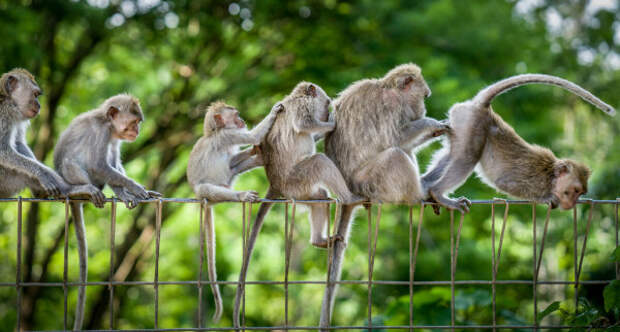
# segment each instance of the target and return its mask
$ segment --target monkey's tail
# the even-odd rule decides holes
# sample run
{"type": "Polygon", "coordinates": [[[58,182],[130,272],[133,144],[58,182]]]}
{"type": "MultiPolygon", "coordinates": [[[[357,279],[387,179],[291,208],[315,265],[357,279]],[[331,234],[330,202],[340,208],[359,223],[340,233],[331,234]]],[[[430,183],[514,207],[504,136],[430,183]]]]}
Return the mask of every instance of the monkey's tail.
{"type": "Polygon", "coordinates": [[[87,262],[88,262],[86,234],[83,215],[82,203],[70,203],[73,217],[75,233],[78,245],[79,267],[79,277],[80,285],[78,289],[78,297],[75,312],[74,326],[72,330],[81,330],[83,325],[86,296],[85,284],[87,281],[87,262]]]}
{"type": "MultiPolygon", "coordinates": [[[[243,255],[243,260],[236,292],[235,297],[235,301],[233,315],[233,319],[234,327],[238,329],[241,326],[240,321],[240,310],[242,299],[244,294],[244,290],[247,273],[251,256],[256,240],[264,222],[265,217],[274,203],[265,202],[261,204],[256,216],[248,241],[246,244],[246,249],[243,255]]],[[[270,187],[265,197],[272,199],[278,197],[270,187]]]]}
{"type": "MultiPolygon", "coordinates": [[[[336,282],[340,281],[343,260],[346,248],[346,240],[344,241],[336,241],[334,246],[332,255],[328,267],[328,283],[326,287],[322,303],[319,326],[320,326],[322,332],[328,332],[330,324],[338,286],[336,282]]],[[[341,237],[347,240],[350,227],[351,221],[355,206],[353,205],[342,205],[340,218],[337,227],[337,235],[343,236],[341,237]]]]}
{"type": "Polygon", "coordinates": [[[557,86],[569,91],[577,95],[586,101],[597,107],[610,116],[614,116],[616,112],[614,108],[601,100],[588,91],[584,89],[576,84],[562,78],[554,76],[542,74],[522,74],[504,79],[495,83],[479,92],[474,99],[475,103],[488,107],[493,99],[497,96],[512,89],[523,85],[532,84],[543,84],[557,86]]]}
{"type": "Polygon", "coordinates": [[[219,285],[215,282],[217,281],[216,258],[216,239],[212,207],[208,205],[205,209],[206,233],[207,263],[209,281],[211,282],[210,286],[214,297],[215,307],[215,311],[212,319],[215,324],[221,319],[223,308],[223,303],[219,285]]]}

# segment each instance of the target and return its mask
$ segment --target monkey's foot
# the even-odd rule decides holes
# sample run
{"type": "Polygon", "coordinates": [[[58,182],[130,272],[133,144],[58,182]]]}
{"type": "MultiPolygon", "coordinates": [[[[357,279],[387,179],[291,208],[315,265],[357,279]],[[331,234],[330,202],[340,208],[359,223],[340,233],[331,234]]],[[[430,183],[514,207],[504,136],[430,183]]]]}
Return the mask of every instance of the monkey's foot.
{"type": "Polygon", "coordinates": [[[312,244],[314,247],[326,249],[328,248],[328,245],[333,248],[337,241],[343,241],[344,243],[344,239],[342,236],[338,235],[334,235],[330,237],[318,240],[319,241],[313,241],[312,244]]]}
{"type": "MultiPolygon", "coordinates": [[[[463,197],[458,198],[455,200],[450,199],[444,196],[436,195],[432,191],[428,191],[433,199],[441,205],[450,210],[457,210],[462,213],[469,213],[469,207],[471,206],[471,202],[467,198],[463,197]]],[[[436,213],[437,209],[433,208],[436,213]]]]}

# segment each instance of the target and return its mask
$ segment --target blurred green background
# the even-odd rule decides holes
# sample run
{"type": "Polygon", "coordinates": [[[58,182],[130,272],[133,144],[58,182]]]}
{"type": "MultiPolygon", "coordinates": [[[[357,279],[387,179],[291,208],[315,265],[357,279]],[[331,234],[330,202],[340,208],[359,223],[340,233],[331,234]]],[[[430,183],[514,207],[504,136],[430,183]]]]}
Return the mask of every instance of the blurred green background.
{"type": "MultiPolygon", "coordinates": [[[[33,120],[27,137],[37,156],[52,166],[52,149],[59,134],[77,114],[93,108],[115,93],[130,92],[140,99],[147,118],[137,142],[123,146],[123,157],[129,176],[169,197],[193,197],[184,175],[188,155],[202,128],[202,107],[220,98],[237,107],[250,125],[256,124],[300,79],[315,82],[333,97],[353,81],[367,77],[379,77],[399,63],[417,62],[434,94],[427,101],[428,115],[440,119],[453,103],[471,98],[481,87],[501,78],[527,72],[553,74],[574,81],[616,107],[620,105],[620,5],[618,1],[550,0],[481,1],[383,1],[295,0],[291,1],[33,0],[0,0],[0,71],[22,66],[33,73],[44,90],[42,115],[33,120]]],[[[550,147],[557,155],[582,160],[594,169],[587,198],[615,199],[620,191],[620,117],[611,118],[560,88],[532,86],[517,89],[495,100],[494,109],[528,141],[550,147]]],[[[63,268],[64,207],[57,203],[24,204],[23,279],[28,282],[62,282],[63,268]]],[[[198,205],[172,203],[164,206],[159,275],[161,281],[197,280],[199,258],[198,205]]],[[[123,281],[153,281],[155,204],[146,204],[130,211],[119,205],[115,247],[115,279],[123,281]]],[[[542,285],[538,287],[538,312],[557,300],[562,308],[543,318],[542,324],[556,324],[609,326],[618,323],[618,307],[603,307],[603,285],[580,287],[581,306],[576,316],[573,285],[542,285]]],[[[384,206],[376,257],[374,280],[409,280],[408,207],[384,206]]],[[[465,219],[456,280],[491,280],[491,206],[475,205],[465,219]]],[[[532,280],[532,206],[512,206],[498,277],[504,280],[532,280]]],[[[614,280],[615,219],[617,214],[614,205],[595,205],[582,274],[582,280],[614,280]]],[[[426,211],[415,280],[450,280],[449,218],[445,211],[439,218],[426,211]]],[[[572,212],[553,211],[539,280],[574,280],[572,212]]],[[[269,215],[255,251],[248,280],[284,280],[284,207],[279,205],[269,215]]],[[[241,205],[221,204],[216,207],[218,279],[235,282],[241,262],[241,205]]],[[[152,328],[154,287],[137,285],[114,287],[114,328],[152,328]]],[[[27,329],[62,329],[63,287],[29,287],[24,290],[22,316],[27,329]]],[[[86,212],[89,247],[89,281],[109,281],[110,204],[100,211],[87,203],[86,212]]],[[[325,280],[327,254],[309,245],[306,212],[298,208],[290,280],[325,280]]],[[[160,328],[197,326],[197,287],[162,285],[160,289],[160,328]]],[[[284,325],[284,293],[282,285],[248,285],[246,324],[254,326],[284,325]]],[[[373,289],[373,321],[378,324],[403,325],[409,324],[409,287],[377,284],[373,289]]],[[[532,324],[533,318],[532,285],[497,285],[497,311],[499,324],[532,324]]],[[[491,290],[490,285],[456,286],[457,324],[491,324],[491,290]]],[[[420,286],[415,288],[415,324],[450,324],[450,286],[420,286]]],[[[289,290],[289,323],[297,325],[317,325],[323,285],[290,285],[289,290]]],[[[15,282],[16,203],[0,203],[0,282],[15,282]]],[[[337,325],[367,325],[367,285],[345,285],[340,288],[333,321],[337,325]]],[[[357,216],[343,269],[343,280],[367,280],[367,216],[360,211],[357,216]]],[[[85,324],[88,329],[110,328],[107,286],[89,286],[85,324]]],[[[10,331],[16,322],[16,289],[3,286],[0,290],[0,327],[10,331]]],[[[499,195],[473,177],[454,194],[488,200],[499,195]]],[[[262,168],[240,176],[235,188],[265,191],[268,185],[262,168]]],[[[225,310],[220,327],[230,326],[235,287],[222,286],[225,310]]],[[[69,280],[77,281],[78,264],[73,230],[69,235],[69,280]]],[[[213,300],[207,286],[203,296],[205,324],[210,324],[213,300]]],[[[439,142],[417,154],[423,171],[439,142]]],[[[588,207],[577,208],[578,234],[584,233],[588,207]]],[[[73,286],[68,294],[70,324],[77,291],[73,286]]],[[[539,241],[546,209],[537,207],[539,241]]],[[[502,215],[504,207],[498,206],[498,225],[502,215]]],[[[416,223],[419,209],[413,208],[416,223]]]]}

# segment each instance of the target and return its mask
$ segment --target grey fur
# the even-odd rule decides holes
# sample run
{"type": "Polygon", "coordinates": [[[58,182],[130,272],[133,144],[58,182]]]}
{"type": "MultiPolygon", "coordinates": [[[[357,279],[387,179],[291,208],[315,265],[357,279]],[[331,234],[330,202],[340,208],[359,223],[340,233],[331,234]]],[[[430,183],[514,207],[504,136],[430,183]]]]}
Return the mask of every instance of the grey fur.
{"type": "MultiPolygon", "coordinates": [[[[420,68],[413,64],[404,64],[394,68],[381,79],[365,79],[354,83],[344,90],[335,101],[332,116],[337,128],[326,136],[326,153],[338,167],[354,193],[375,202],[393,202],[418,203],[423,197],[417,162],[412,150],[449,131],[449,127],[444,123],[425,116],[426,110],[423,100],[432,93],[422,76],[420,68]]],[[[326,288],[321,311],[320,325],[323,329],[329,327],[337,289],[337,282],[340,278],[346,243],[340,241],[335,243],[332,262],[329,269],[328,284],[326,288]]],[[[344,205],[339,221],[337,235],[347,240],[355,205],[344,205]]]]}
{"type": "Polygon", "coordinates": [[[612,116],[616,113],[613,108],[576,84],[554,76],[539,74],[524,74],[501,80],[480,91],[472,100],[456,104],[449,109],[449,119],[452,130],[444,144],[444,148],[435,154],[429,171],[423,176],[423,182],[427,195],[448,208],[466,210],[467,206],[462,202],[454,201],[444,196],[462,184],[474,170],[489,185],[497,190],[519,198],[528,199],[550,204],[554,207],[559,204],[565,208],[574,204],[579,195],[586,192],[589,169],[583,165],[567,159],[560,160],[548,149],[527,143],[498,115],[494,113],[490,105],[493,98],[508,90],[523,85],[536,83],[558,86],[575,94],[612,116]],[[570,174],[569,182],[565,180],[558,182],[558,172],[570,174]],[[570,195],[563,194],[574,187],[581,191],[570,195]]]}
{"type": "MultiPolygon", "coordinates": [[[[349,203],[357,199],[349,190],[344,179],[332,161],[324,155],[316,153],[315,139],[334,129],[334,122],[328,122],[330,98],[319,86],[308,82],[300,82],[282,102],[285,111],[276,118],[274,125],[261,145],[266,173],[270,183],[267,198],[285,197],[291,199],[328,199],[326,187],[344,202],[349,203]]],[[[236,294],[233,321],[235,327],[240,327],[239,311],[244,291],[243,285],[245,282],[252,252],[266,215],[272,204],[262,203],[255,219],[244,256],[236,294]]],[[[310,204],[311,243],[315,246],[326,247],[329,241],[336,242],[337,237],[327,238],[326,232],[329,210],[328,204],[310,204]]]]}
{"type": "MultiPolygon", "coordinates": [[[[215,114],[221,115],[225,112],[238,112],[233,107],[220,102],[216,102],[210,106],[205,116],[204,125],[204,136],[199,139],[193,148],[189,158],[187,170],[187,178],[197,197],[211,202],[228,201],[256,201],[260,198],[255,191],[235,191],[231,189],[236,176],[253,168],[263,165],[262,156],[253,148],[249,148],[243,151],[239,151],[240,146],[251,144],[258,145],[264,138],[274,121],[278,112],[282,110],[279,104],[274,106],[268,116],[251,131],[244,128],[236,128],[232,122],[223,127],[218,126],[214,118],[215,114]]],[[[212,206],[208,204],[205,211],[206,229],[206,244],[208,255],[208,275],[211,282],[217,281],[215,254],[215,233],[212,206]]],[[[213,321],[217,322],[221,319],[223,305],[220,290],[218,284],[210,284],[214,296],[215,306],[213,321]]]]}
{"type": "MultiPolygon", "coordinates": [[[[135,207],[139,200],[148,199],[161,196],[158,192],[146,190],[140,185],[126,176],[120,158],[120,150],[121,140],[116,137],[118,128],[113,124],[114,120],[109,117],[108,113],[111,108],[115,108],[120,116],[129,116],[142,120],[143,116],[137,99],[127,94],[119,94],[108,99],[96,109],[81,114],[71,121],[68,127],[61,135],[56,145],[54,156],[54,166],[66,182],[81,190],[84,195],[89,196],[97,207],[103,207],[105,197],[101,191],[106,184],[110,186],[116,195],[120,199],[130,208],[135,207]]],[[[84,284],[87,280],[87,246],[82,203],[71,203],[78,248],[80,272],[80,282],[84,284]]],[[[73,330],[81,330],[83,321],[86,297],[85,286],[80,286],[78,290],[78,297],[73,330]]]]}

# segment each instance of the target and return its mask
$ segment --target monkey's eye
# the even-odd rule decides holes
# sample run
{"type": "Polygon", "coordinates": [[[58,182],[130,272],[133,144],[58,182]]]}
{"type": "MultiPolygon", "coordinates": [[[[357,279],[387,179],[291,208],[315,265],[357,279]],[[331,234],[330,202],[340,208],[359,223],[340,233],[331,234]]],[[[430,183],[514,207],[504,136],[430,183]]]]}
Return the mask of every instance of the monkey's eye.
{"type": "Polygon", "coordinates": [[[569,191],[564,191],[564,195],[567,195],[565,196],[569,195],[569,191]]]}

